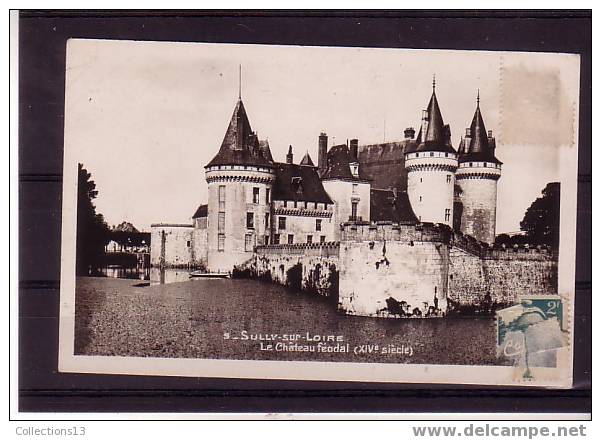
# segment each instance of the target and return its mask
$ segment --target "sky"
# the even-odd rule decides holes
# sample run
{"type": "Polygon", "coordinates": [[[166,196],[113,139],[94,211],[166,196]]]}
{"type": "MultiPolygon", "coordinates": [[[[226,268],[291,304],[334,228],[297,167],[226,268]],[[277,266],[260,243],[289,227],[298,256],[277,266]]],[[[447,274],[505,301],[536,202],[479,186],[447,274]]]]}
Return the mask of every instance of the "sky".
{"type": "Polygon", "coordinates": [[[151,223],[166,222],[188,223],[198,205],[207,201],[207,188],[203,168],[218,151],[238,97],[239,84],[252,128],[262,140],[268,138],[275,161],[284,161],[288,146],[292,145],[297,163],[307,150],[316,163],[319,132],[327,132],[331,146],[356,137],[361,145],[402,139],[405,127],[419,128],[421,113],[431,97],[433,74],[436,78],[436,92],[445,123],[450,124],[455,149],[473,117],[478,89],[485,126],[497,137],[497,157],[504,163],[502,176],[498,183],[497,233],[518,231],[524,212],[549,181],[560,181],[562,161],[566,151],[575,150],[579,59],[575,55],[492,52],[248,45],[94,40],[70,40],[67,49],[65,117],[65,168],[83,163],[96,183],[99,194],[94,204],[110,226],[127,220],[141,230],[149,230],[151,223]]]}

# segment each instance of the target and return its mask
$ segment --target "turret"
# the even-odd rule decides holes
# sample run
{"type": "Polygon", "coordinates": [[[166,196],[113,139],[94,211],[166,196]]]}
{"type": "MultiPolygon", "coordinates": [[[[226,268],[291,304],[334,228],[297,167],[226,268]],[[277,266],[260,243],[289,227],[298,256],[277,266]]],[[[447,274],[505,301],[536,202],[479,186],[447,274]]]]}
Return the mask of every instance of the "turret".
{"type": "Polygon", "coordinates": [[[456,224],[463,233],[474,236],[478,240],[488,243],[494,243],[496,231],[497,182],[501,175],[501,168],[502,164],[495,156],[495,150],[496,142],[492,132],[486,130],[479,105],[480,99],[478,94],[476,109],[470,126],[466,131],[459,153],[459,167],[456,174],[457,183],[460,189],[458,193],[458,200],[461,207],[461,213],[458,217],[456,224]]]}
{"type": "Polygon", "coordinates": [[[205,166],[205,174],[208,186],[208,220],[207,237],[208,257],[207,265],[209,271],[228,272],[235,266],[251,258],[254,246],[264,244],[269,241],[271,220],[270,213],[272,185],[275,180],[274,165],[268,143],[264,141],[259,141],[256,134],[252,130],[242,100],[239,99],[235,108],[218,154],[205,166]]]}
{"type": "Polygon", "coordinates": [[[453,219],[453,204],[455,179],[454,175],[458,165],[457,154],[452,146],[451,139],[450,127],[444,123],[435,92],[435,82],[433,82],[433,91],[427,109],[423,112],[420,133],[417,140],[418,144],[416,148],[406,152],[405,157],[405,163],[408,185],[407,190],[411,206],[416,215],[421,222],[443,223],[451,227],[453,219]]]}

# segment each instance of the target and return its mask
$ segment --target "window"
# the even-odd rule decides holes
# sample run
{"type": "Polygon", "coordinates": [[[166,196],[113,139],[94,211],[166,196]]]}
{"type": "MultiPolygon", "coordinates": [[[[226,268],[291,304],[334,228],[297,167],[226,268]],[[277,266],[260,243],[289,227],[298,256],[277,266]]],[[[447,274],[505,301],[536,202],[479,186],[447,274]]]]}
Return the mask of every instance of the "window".
{"type": "Polygon", "coordinates": [[[357,194],[358,190],[358,184],[352,184],[352,194],[357,194]]]}
{"type": "Polygon", "coordinates": [[[191,242],[189,239],[187,242],[187,247],[190,248],[191,246],[191,242]]]}
{"type": "Polygon", "coordinates": [[[326,237],[325,235],[321,235],[320,238],[320,242],[323,243],[326,241],[326,237]]]}
{"type": "Polygon", "coordinates": [[[218,215],[218,231],[220,231],[220,232],[225,230],[225,212],[219,212],[218,215]]]}
{"type": "Polygon", "coordinates": [[[250,229],[254,229],[254,213],[252,212],[247,212],[246,221],[246,227],[250,229]]]}
{"type": "Polygon", "coordinates": [[[451,183],[451,178],[452,178],[451,174],[448,174],[446,179],[447,183],[451,183]]]}
{"type": "Polygon", "coordinates": [[[423,178],[420,177],[420,183],[423,183],[423,178]]]}
{"type": "Polygon", "coordinates": [[[432,151],[430,154],[430,157],[434,157],[434,153],[432,151]]]}
{"type": "Polygon", "coordinates": [[[225,234],[218,234],[218,251],[222,252],[224,251],[225,239],[225,234]]]}
{"type": "Polygon", "coordinates": [[[267,205],[270,203],[270,189],[268,188],[267,187],[266,192],[265,201],[267,205]]]}
{"type": "Polygon", "coordinates": [[[274,234],[273,240],[273,244],[280,244],[280,234],[274,234]]]}
{"type": "Polygon", "coordinates": [[[286,217],[280,216],[278,219],[278,229],[286,229],[286,217]]]}
{"type": "Polygon", "coordinates": [[[419,196],[419,201],[422,202],[422,196],[419,196]]]}
{"type": "Polygon", "coordinates": [[[265,218],[264,222],[265,221],[264,226],[267,231],[269,228],[269,219],[270,215],[269,213],[265,213],[265,218]]]}
{"type": "Polygon", "coordinates": [[[445,153],[445,157],[448,157],[448,153],[445,153]]]}
{"type": "Polygon", "coordinates": [[[358,202],[352,202],[351,211],[351,220],[356,220],[357,218],[357,208],[358,202]]]}
{"type": "Polygon", "coordinates": [[[450,209],[448,208],[446,209],[445,210],[445,220],[446,222],[450,221],[450,209]]]}
{"type": "Polygon", "coordinates": [[[318,203],[316,202],[314,202],[314,209],[316,209],[317,211],[318,207],[318,203]]]}
{"type": "Polygon", "coordinates": [[[294,242],[294,235],[292,234],[288,234],[288,244],[293,244],[294,242]]]}
{"type": "Polygon", "coordinates": [[[321,231],[322,229],[322,219],[316,219],[316,222],[315,227],[316,231],[321,231]]]}
{"type": "Polygon", "coordinates": [[[311,235],[307,235],[307,243],[310,244],[313,242],[313,236],[311,235]]]}
{"type": "Polygon", "coordinates": [[[295,199],[294,204],[294,208],[297,208],[297,202],[295,199]]]}
{"type": "Polygon", "coordinates": [[[472,161],[471,163],[470,161],[469,166],[472,167],[473,165],[472,161]]]}
{"type": "Polygon", "coordinates": [[[252,234],[245,234],[245,251],[251,251],[253,250],[252,239],[252,234]]]}
{"type": "Polygon", "coordinates": [[[258,187],[253,187],[253,204],[259,204],[259,200],[260,190],[258,187]]]}
{"type": "Polygon", "coordinates": [[[306,200],[304,203],[304,208],[307,209],[308,207],[308,203],[306,200]]]}
{"type": "Polygon", "coordinates": [[[264,243],[265,245],[269,245],[269,237],[270,236],[266,235],[264,237],[264,243]]]}
{"type": "Polygon", "coordinates": [[[218,189],[218,191],[219,211],[225,211],[225,204],[226,190],[226,186],[224,185],[220,185],[218,189]]]}

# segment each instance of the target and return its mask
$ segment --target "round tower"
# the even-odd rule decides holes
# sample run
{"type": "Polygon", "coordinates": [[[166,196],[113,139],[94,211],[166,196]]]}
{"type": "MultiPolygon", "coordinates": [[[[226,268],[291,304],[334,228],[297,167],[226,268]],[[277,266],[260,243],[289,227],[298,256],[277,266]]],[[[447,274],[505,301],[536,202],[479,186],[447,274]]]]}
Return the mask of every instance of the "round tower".
{"type": "Polygon", "coordinates": [[[453,217],[455,175],[458,165],[457,154],[452,146],[449,126],[444,124],[440,109],[437,100],[433,82],[433,92],[427,109],[423,112],[421,129],[414,149],[405,152],[405,166],[407,170],[407,193],[412,207],[415,214],[421,222],[443,223],[452,227],[453,217]]]}
{"type": "Polygon", "coordinates": [[[275,173],[268,143],[260,143],[256,135],[251,129],[242,101],[240,99],[236,106],[219,152],[205,168],[205,175],[208,186],[207,269],[211,272],[229,272],[235,266],[251,259],[254,246],[268,243],[271,229],[271,196],[275,173]]]}
{"type": "Polygon", "coordinates": [[[456,174],[458,189],[458,207],[462,212],[458,213],[459,229],[464,233],[472,236],[481,241],[491,244],[495,242],[496,227],[497,182],[501,175],[501,168],[502,164],[495,156],[496,141],[491,132],[486,130],[479,106],[479,95],[476,110],[471,124],[461,142],[459,150],[459,167],[456,174]]]}

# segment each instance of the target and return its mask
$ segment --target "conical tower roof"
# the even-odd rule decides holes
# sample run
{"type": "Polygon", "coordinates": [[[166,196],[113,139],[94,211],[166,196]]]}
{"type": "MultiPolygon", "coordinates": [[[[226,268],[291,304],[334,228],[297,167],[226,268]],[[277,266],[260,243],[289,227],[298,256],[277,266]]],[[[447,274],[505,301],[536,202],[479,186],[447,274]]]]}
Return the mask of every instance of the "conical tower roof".
{"type": "Polygon", "coordinates": [[[489,139],[485,126],[479,105],[479,99],[478,97],[477,105],[470,127],[470,141],[468,146],[467,144],[459,159],[461,162],[476,161],[497,163],[501,162],[495,157],[493,145],[494,139],[489,139]]]}
{"type": "Polygon", "coordinates": [[[259,149],[259,142],[256,135],[252,130],[245,108],[241,99],[239,99],[236,105],[219,151],[215,157],[206,166],[208,167],[218,165],[244,165],[267,166],[272,165],[271,153],[265,153],[265,147],[259,149]]]}
{"type": "Polygon", "coordinates": [[[444,124],[444,122],[437,99],[434,86],[433,90],[427,109],[427,126],[425,134],[420,132],[419,141],[421,142],[416,151],[420,152],[431,151],[437,151],[455,153],[451,143],[450,132],[450,127],[444,124]]]}

